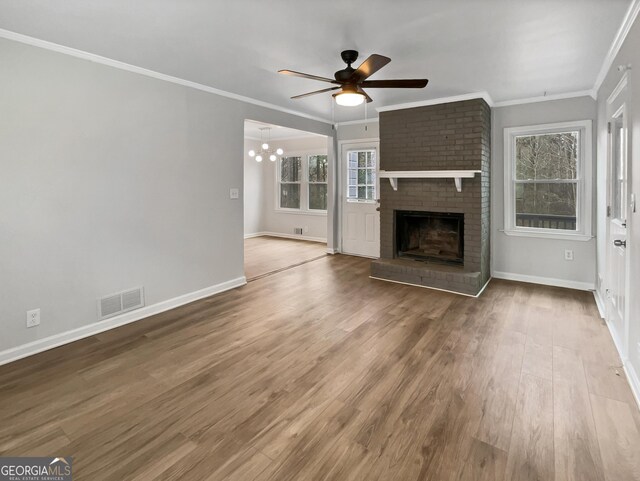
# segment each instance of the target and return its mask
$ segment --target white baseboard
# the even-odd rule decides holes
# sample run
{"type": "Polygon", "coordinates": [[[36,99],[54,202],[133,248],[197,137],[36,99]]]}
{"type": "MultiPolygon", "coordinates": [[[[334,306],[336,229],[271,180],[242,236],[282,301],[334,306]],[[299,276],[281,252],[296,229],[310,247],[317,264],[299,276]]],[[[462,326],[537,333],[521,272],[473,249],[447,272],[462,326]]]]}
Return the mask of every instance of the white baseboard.
{"type": "Polygon", "coordinates": [[[593,291],[593,293],[597,308],[602,319],[605,319],[605,305],[604,301],[601,296],[599,291],[597,289],[593,291]]]}
{"type": "Polygon", "coordinates": [[[610,323],[605,320],[605,323],[621,360],[623,369],[626,375],[627,380],[629,384],[635,400],[640,409],[640,380],[633,366],[629,361],[629,359],[624,356],[621,343],[616,334],[611,328],[610,323]]]}
{"type": "Polygon", "coordinates": [[[517,281],[538,284],[582,290],[589,291],[595,290],[595,284],[593,283],[574,281],[552,278],[526,275],[514,273],[496,271],[492,271],[492,277],[494,278],[517,281]]]}
{"type": "Polygon", "coordinates": [[[327,248],[326,250],[327,254],[333,255],[339,253],[338,249],[332,248],[327,248]]]}
{"type": "Polygon", "coordinates": [[[244,239],[265,236],[284,238],[309,241],[323,243],[327,244],[327,239],[325,238],[306,236],[302,235],[288,234],[266,231],[250,234],[245,234],[244,239]]]}
{"type": "Polygon", "coordinates": [[[640,409],[640,380],[633,366],[628,362],[624,362],[623,366],[625,373],[635,399],[638,406],[640,409]]]}
{"type": "Polygon", "coordinates": [[[0,352],[0,365],[5,364],[66,344],[149,317],[209,296],[223,292],[247,284],[244,276],[183,295],[129,312],[106,320],[94,323],[15,347],[0,352]]]}

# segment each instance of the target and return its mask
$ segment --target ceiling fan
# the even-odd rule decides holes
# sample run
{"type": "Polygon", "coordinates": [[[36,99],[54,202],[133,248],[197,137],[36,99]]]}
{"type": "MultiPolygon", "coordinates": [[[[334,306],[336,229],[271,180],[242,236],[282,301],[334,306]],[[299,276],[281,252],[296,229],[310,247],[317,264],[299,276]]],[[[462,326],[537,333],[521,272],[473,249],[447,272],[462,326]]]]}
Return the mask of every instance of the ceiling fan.
{"type": "Polygon", "coordinates": [[[338,85],[327,88],[291,97],[293,100],[317,94],[337,90],[341,90],[333,95],[337,104],[344,106],[358,106],[365,100],[370,103],[372,99],[362,88],[423,88],[428,84],[428,79],[377,80],[366,80],[372,75],[390,62],[390,58],[376,54],[371,55],[356,69],[350,66],[358,58],[358,52],[354,50],[346,50],[341,52],[342,60],[347,64],[346,68],[335,72],[334,79],[312,75],[290,70],[278,70],[282,74],[322,81],[338,85]]]}

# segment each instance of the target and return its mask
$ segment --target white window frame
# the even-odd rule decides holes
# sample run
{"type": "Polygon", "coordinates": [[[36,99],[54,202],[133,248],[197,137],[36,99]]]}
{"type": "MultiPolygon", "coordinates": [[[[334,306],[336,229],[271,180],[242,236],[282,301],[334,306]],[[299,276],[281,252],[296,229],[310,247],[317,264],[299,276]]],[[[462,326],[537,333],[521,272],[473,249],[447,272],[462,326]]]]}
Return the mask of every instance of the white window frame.
{"type": "Polygon", "coordinates": [[[329,155],[322,149],[313,149],[315,150],[293,151],[288,151],[277,159],[275,173],[275,213],[288,214],[327,216],[327,210],[309,209],[309,157],[317,155],[329,155]],[[280,206],[281,166],[281,159],[289,157],[301,157],[301,163],[300,198],[300,208],[284,208],[280,206]]]}
{"type": "Polygon", "coordinates": [[[576,121],[504,128],[504,233],[508,235],[531,237],[576,240],[587,241],[592,238],[592,178],[593,174],[592,165],[592,120],[576,121]],[[516,226],[515,197],[515,138],[521,136],[566,132],[568,131],[579,131],[579,140],[577,164],[577,192],[576,215],[576,231],[516,226]]]}
{"type": "MultiPolygon", "coordinates": [[[[356,148],[347,150],[346,164],[345,195],[346,202],[355,203],[376,204],[379,194],[379,165],[378,150],[375,148],[356,148]],[[351,152],[375,152],[375,165],[373,168],[365,167],[366,170],[373,170],[376,175],[375,181],[372,185],[374,189],[374,195],[372,200],[367,199],[349,198],[349,181],[348,177],[349,171],[348,157],[351,152]]],[[[365,184],[364,187],[368,187],[371,184],[365,184]]],[[[360,185],[356,183],[356,190],[360,185]]]]}

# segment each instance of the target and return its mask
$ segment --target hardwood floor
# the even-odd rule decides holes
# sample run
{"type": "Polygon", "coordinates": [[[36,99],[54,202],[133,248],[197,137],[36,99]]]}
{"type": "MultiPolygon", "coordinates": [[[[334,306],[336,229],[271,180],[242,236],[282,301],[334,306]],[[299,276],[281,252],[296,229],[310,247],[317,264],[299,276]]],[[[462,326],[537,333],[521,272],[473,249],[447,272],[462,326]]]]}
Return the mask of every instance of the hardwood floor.
{"type": "Polygon", "coordinates": [[[244,261],[246,280],[253,280],[265,275],[272,273],[322,257],[326,255],[326,244],[315,242],[266,236],[250,238],[244,240],[245,263],[244,261]]]}
{"type": "Polygon", "coordinates": [[[623,374],[612,342],[596,311],[591,293],[494,280],[479,299],[369,279],[367,259],[331,255],[257,280],[237,289],[0,368],[0,455],[73,455],[75,480],[192,480],[372,480],[509,480],[640,480],[640,416],[623,374]]]}

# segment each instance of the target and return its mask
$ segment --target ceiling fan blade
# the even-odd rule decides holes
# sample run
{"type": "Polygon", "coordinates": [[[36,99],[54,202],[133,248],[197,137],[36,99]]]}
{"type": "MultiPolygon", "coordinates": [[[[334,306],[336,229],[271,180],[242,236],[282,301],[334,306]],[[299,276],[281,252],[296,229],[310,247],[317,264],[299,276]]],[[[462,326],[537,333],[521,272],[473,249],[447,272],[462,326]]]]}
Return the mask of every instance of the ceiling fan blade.
{"type": "Polygon", "coordinates": [[[352,75],[350,80],[358,82],[362,81],[372,75],[390,62],[391,60],[390,58],[380,55],[376,54],[372,54],[364,61],[352,75]]]}
{"type": "Polygon", "coordinates": [[[278,73],[287,75],[316,80],[333,83],[338,83],[336,80],[324,77],[317,76],[300,72],[284,69],[286,70],[279,70],[278,73]]]}
{"type": "Polygon", "coordinates": [[[315,91],[310,92],[291,97],[291,99],[297,99],[322,93],[334,90],[340,89],[342,87],[337,86],[336,87],[332,87],[315,91]]]}
{"type": "Polygon", "coordinates": [[[403,79],[399,80],[367,80],[363,81],[360,85],[367,88],[423,88],[428,84],[428,79],[403,79]]]}

